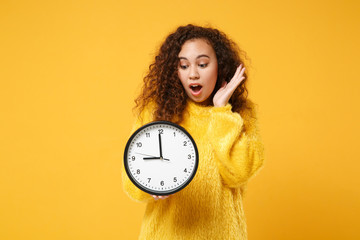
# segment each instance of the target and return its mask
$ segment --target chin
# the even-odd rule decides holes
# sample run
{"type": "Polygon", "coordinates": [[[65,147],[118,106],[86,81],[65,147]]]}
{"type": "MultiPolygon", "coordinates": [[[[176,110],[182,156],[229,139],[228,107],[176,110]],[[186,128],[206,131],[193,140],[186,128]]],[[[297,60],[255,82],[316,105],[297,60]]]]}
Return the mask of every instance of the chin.
{"type": "Polygon", "coordinates": [[[205,100],[201,99],[193,99],[191,100],[199,104],[204,105],[212,105],[212,100],[211,102],[210,98],[209,98],[205,100]]]}

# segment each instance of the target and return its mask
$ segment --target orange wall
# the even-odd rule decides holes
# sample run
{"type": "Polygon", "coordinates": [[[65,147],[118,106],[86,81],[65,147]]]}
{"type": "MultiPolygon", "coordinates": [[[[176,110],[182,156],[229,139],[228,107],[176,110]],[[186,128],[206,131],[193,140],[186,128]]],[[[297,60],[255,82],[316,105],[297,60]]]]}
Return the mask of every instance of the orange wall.
{"type": "Polygon", "coordinates": [[[0,149],[0,239],[136,239],[145,205],[132,202],[122,191],[120,177],[123,150],[134,118],[131,111],[133,100],[157,48],[167,34],[182,23],[209,24],[224,31],[244,49],[252,61],[249,67],[250,97],[260,105],[259,119],[266,150],[265,168],[250,182],[245,201],[245,209],[248,222],[249,240],[274,239],[278,240],[301,239],[360,239],[358,230],[360,210],[359,147],[359,45],[359,1],[283,1],[181,1],[140,1],[34,1],[0,1],[0,96],[1,100],[0,149]]]}

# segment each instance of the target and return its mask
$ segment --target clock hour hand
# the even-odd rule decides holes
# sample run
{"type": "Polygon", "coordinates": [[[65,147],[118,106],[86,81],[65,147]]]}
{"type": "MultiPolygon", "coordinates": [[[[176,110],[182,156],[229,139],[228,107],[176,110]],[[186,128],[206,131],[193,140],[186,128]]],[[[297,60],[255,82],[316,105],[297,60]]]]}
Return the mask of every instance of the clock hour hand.
{"type": "MultiPolygon", "coordinates": [[[[158,157],[157,157],[150,155],[137,152],[134,153],[141,155],[148,156],[148,157],[142,159],[145,160],[159,160],[162,158],[158,157]]],[[[162,159],[164,160],[171,161],[169,159],[165,158],[162,159]]]]}
{"type": "Polygon", "coordinates": [[[170,160],[165,158],[159,157],[144,157],[143,160],[163,160],[170,161],[170,160]]]}

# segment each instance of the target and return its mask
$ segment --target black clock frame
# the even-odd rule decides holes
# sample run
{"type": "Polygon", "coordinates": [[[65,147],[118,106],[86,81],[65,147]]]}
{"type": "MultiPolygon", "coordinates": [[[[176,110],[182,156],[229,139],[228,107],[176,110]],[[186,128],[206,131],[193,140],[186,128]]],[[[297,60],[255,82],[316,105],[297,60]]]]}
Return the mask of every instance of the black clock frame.
{"type": "Polygon", "coordinates": [[[152,195],[157,195],[161,196],[173,194],[185,188],[193,179],[196,174],[198,167],[199,159],[199,155],[196,143],[188,131],[181,126],[172,122],[168,121],[154,121],[144,125],[139,128],[132,134],[127,142],[124,153],[124,166],[127,174],[132,183],[141,190],[152,195]],[[183,184],[176,188],[172,190],[168,191],[163,191],[159,192],[154,190],[149,189],[140,184],[135,180],[130,172],[129,167],[127,161],[127,155],[130,144],[135,136],[138,135],[136,134],[145,128],[146,128],[152,125],[160,125],[158,124],[172,125],[172,126],[177,128],[182,131],[188,136],[192,143],[195,149],[195,164],[193,172],[189,179],[183,184]]]}

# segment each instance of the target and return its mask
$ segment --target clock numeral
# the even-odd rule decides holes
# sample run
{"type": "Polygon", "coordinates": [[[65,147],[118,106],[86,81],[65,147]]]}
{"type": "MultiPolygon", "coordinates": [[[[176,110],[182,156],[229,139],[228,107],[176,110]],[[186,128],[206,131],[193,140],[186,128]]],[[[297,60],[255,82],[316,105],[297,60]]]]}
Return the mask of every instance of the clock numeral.
{"type": "Polygon", "coordinates": [[[150,183],[151,179],[152,178],[148,178],[148,183],[150,183]]]}
{"type": "Polygon", "coordinates": [[[140,142],[136,143],[137,145],[137,147],[142,147],[142,143],[140,142]]]}
{"type": "Polygon", "coordinates": [[[175,138],[176,135],[176,132],[173,132],[175,138]]]}
{"type": "Polygon", "coordinates": [[[160,184],[162,186],[164,186],[164,181],[161,181],[160,184]]]}
{"type": "Polygon", "coordinates": [[[183,143],[184,145],[182,146],[187,146],[187,142],[185,140],[183,143]]]}
{"type": "Polygon", "coordinates": [[[135,161],[135,156],[132,156],[132,161],[135,161]]]}
{"type": "Polygon", "coordinates": [[[189,153],[188,155],[188,159],[191,159],[191,155],[189,153]]]}
{"type": "Polygon", "coordinates": [[[159,133],[159,134],[163,134],[163,129],[158,129],[159,133]]]}
{"type": "Polygon", "coordinates": [[[146,133],[146,137],[150,137],[150,133],[146,133]]]}
{"type": "Polygon", "coordinates": [[[184,172],[187,172],[187,168],[186,169],[185,167],[184,172]]]}
{"type": "Polygon", "coordinates": [[[175,176],[173,181],[176,182],[177,182],[177,178],[175,176]]]}
{"type": "Polygon", "coordinates": [[[138,168],[136,173],[139,174],[140,174],[140,168],[139,170],[138,168]]]}

